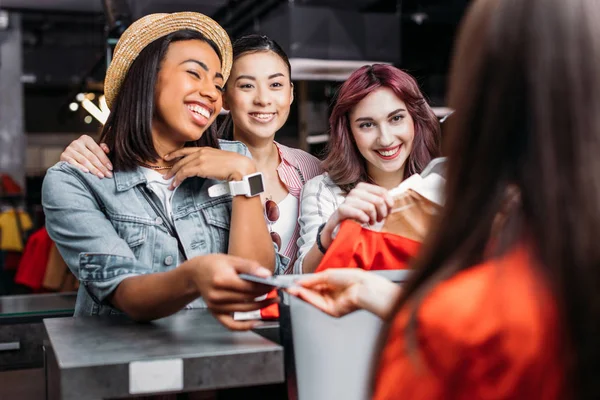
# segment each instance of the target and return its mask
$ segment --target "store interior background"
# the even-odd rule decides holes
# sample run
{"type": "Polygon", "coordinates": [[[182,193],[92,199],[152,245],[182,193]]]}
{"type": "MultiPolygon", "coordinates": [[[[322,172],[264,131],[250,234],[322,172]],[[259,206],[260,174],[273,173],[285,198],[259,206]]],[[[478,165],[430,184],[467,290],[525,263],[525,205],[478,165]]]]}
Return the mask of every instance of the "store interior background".
{"type": "Polygon", "coordinates": [[[296,97],[289,120],[275,139],[287,145],[304,149],[318,156],[326,144],[329,107],[338,86],[355,68],[370,62],[390,62],[414,75],[431,102],[443,114],[444,100],[449,61],[457,25],[469,0],[119,0],[0,0],[0,173],[11,175],[25,190],[24,203],[38,227],[43,223],[40,204],[41,183],[46,169],[57,162],[64,147],[84,133],[97,138],[102,125],[99,121],[104,114],[101,100],[103,78],[111,48],[129,22],[151,12],[199,11],[212,17],[225,27],[232,38],[252,32],[266,34],[280,43],[291,58],[296,97]],[[82,106],[93,104],[92,113],[82,106]]]}

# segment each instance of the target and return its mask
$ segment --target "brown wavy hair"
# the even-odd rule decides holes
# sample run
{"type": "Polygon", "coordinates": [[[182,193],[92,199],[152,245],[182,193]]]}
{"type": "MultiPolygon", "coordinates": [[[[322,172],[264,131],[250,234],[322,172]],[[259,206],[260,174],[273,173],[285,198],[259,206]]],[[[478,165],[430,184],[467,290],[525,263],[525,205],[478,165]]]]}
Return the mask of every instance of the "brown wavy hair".
{"type": "Polygon", "coordinates": [[[367,174],[366,161],[360,153],[357,147],[350,127],[349,114],[358,103],[371,93],[378,89],[383,87],[391,89],[406,105],[407,109],[413,120],[415,130],[413,148],[406,162],[406,167],[404,173],[404,179],[415,173],[420,173],[430,160],[440,155],[441,137],[441,129],[437,119],[412,76],[390,65],[380,64],[374,64],[361,67],[352,74],[339,89],[329,121],[329,129],[330,139],[327,149],[327,155],[323,163],[324,167],[332,181],[346,192],[350,191],[360,182],[374,183],[367,174]]]}

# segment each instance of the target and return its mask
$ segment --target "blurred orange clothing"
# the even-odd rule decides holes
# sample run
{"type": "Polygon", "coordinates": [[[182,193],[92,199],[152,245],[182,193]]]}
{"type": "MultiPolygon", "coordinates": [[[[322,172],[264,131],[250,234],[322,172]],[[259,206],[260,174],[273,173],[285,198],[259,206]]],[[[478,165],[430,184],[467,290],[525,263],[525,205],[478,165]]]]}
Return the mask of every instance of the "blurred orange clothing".
{"type": "Polygon", "coordinates": [[[561,348],[560,325],[556,303],[544,279],[534,268],[535,262],[525,247],[518,246],[498,259],[491,260],[467,270],[440,284],[426,296],[417,312],[416,349],[407,350],[407,322],[412,310],[406,308],[398,314],[392,324],[388,341],[381,356],[374,394],[374,400],[405,399],[417,400],[422,399],[562,399],[564,365],[561,348]]]}

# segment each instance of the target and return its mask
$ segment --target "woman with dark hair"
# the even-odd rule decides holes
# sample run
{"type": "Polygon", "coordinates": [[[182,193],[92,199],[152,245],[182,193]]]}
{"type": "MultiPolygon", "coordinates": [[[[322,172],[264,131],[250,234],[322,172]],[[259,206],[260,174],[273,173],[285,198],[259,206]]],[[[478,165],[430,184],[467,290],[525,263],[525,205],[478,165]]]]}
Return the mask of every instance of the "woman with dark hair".
{"type": "Polygon", "coordinates": [[[431,160],[440,154],[440,127],[436,117],[425,99],[413,77],[390,65],[375,64],[360,68],[352,74],[339,90],[330,118],[330,140],[324,166],[327,173],[314,178],[303,189],[299,222],[301,229],[298,258],[294,267],[294,273],[309,273],[315,270],[331,242],[334,229],[345,219],[353,219],[363,223],[380,221],[387,216],[394,202],[387,191],[396,187],[406,178],[421,171],[431,160]]]}
{"type": "Polygon", "coordinates": [[[43,202],[48,231],[69,267],[81,282],[74,315],[90,315],[123,312],[138,320],[150,320],[171,314],[185,307],[208,307],[223,324],[235,329],[248,329],[255,323],[233,321],[231,312],[257,310],[275,300],[253,301],[256,297],[267,292],[268,287],[240,280],[237,272],[256,273],[267,277],[278,266],[278,261],[263,218],[260,198],[262,179],[243,144],[238,142],[218,141],[211,127],[222,106],[222,90],[230,72],[232,60],[231,44],[225,31],[211,19],[199,13],[149,14],[135,22],[124,32],[117,45],[105,81],[105,94],[111,113],[102,133],[102,140],[112,149],[110,160],[114,168],[114,180],[102,180],[62,162],[49,169],[43,183],[43,202]],[[188,179],[166,179],[158,172],[173,169],[183,172],[188,179]]]}
{"type": "MultiPolygon", "coordinates": [[[[299,235],[298,214],[300,192],[306,181],[323,172],[319,160],[302,150],[290,148],[274,141],[275,135],[287,120],[293,99],[293,85],[291,81],[291,68],[287,55],[277,43],[266,36],[252,34],[237,39],[233,44],[233,63],[230,78],[223,92],[223,105],[229,112],[219,130],[218,136],[224,139],[240,141],[248,147],[258,171],[265,177],[265,191],[262,197],[265,208],[265,215],[271,235],[281,254],[292,261],[287,265],[292,266],[298,250],[296,243],[299,235]]],[[[61,155],[61,160],[66,161],[85,171],[91,171],[101,178],[112,175],[106,164],[110,165],[105,155],[111,147],[109,143],[97,145],[89,136],[83,136],[71,144],[61,155]]],[[[175,175],[175,181],[180,182],[188,176],[176,166],[165,175],[169,178],[175,175]]],[[[168,156],[175,158],[182,152],[174,152],[168,156]]],[[[275,273],[290,272],[283,267],[275,273]]]]}
{"type": "Polygon", "coordinates": [[[449,157],[445,208],[423,248],[412,277],[402,290],[385,280],[360,271],[329,270],[302,283],[309,289],[318,284],[323,291],[300,290],[299,294],[331,314],[342,315],[361,307],[372,311],[393,323],[381,358],[374,399],[418,398],[497,399],[599,399],[600,321],[600,248],[596,242],[600,234],[600,172],[598,155],[600,151],[600,76],[597,71],[600,57],[600,3],[596,0],[476,0],[462,25],[456,47],[450,81],[449,104],[456,111],[449,123],[446,139],[449,157]]]}

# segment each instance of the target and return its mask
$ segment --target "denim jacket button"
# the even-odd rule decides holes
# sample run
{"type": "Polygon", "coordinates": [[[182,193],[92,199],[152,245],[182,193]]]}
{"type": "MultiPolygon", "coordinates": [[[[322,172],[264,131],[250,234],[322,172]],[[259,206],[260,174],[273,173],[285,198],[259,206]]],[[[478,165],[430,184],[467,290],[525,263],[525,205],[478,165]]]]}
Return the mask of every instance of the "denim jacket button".
{"type": "Polygon", "coordinates": [[[163,222],[163,221],[161,217],[157,217],[155,220],[155,224],[157,225],[161,225],[163,222]]]}
{"type": "Polygon", "coordinates": [[[164,261],[164,264],[167,266],[169,266],[173,264],[173,260],[174,261],[172,256],[167,256],[164,261]]]}

